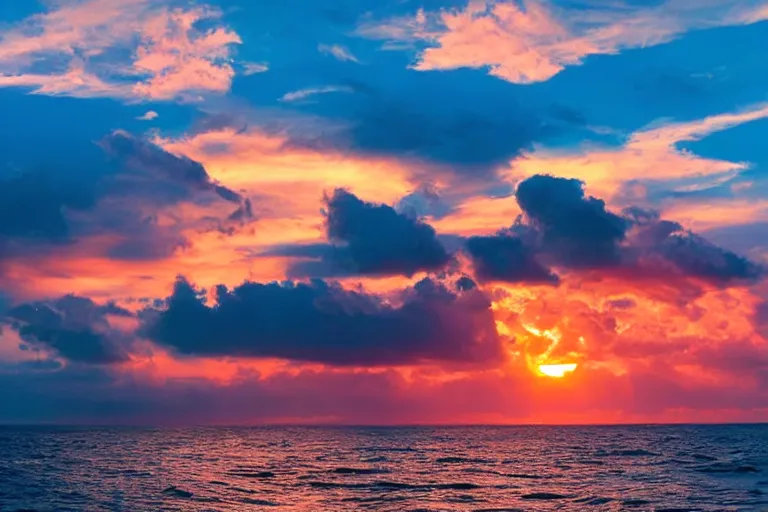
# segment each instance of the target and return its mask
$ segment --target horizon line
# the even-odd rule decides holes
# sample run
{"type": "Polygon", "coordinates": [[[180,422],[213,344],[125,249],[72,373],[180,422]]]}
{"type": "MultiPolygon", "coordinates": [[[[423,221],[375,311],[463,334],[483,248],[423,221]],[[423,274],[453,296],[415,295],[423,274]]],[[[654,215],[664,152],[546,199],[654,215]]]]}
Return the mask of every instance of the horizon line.
{"type": "Polygon", "coordinates": [[[216,423],[200,424],[192,423],[184,424],[162,423],[59,423],[50,422],[24,423],[6,423],[0,422],[0,428],[33,428],[48,427],[71,428],[171,428],[175,429],[184,428],[331,428],[445,428],[510,428],[533,427],[647,427],[684,426],[768,426],[768,421],[741,421],[737,422],[641,422],[619,423],[414,423],[392,424],[338,423],[256,423],[252,424],[240,423],[216,423]]]}

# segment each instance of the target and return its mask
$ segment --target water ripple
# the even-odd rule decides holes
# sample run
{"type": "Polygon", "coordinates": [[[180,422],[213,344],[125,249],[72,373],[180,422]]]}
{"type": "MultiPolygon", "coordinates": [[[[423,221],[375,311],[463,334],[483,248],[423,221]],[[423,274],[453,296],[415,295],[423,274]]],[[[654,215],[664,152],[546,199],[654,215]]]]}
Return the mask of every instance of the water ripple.
{"type": "Polygon", "coordinates": [[[768,426],[733,426],[384,428],[212,428],[156,429],[0,428],[0,511],[108,511],[133,512],[175,510],[187,512],[259,510],[312,511],[483,511],[492,512],[561,510],[630,511],[768,511],[768,426]]]}

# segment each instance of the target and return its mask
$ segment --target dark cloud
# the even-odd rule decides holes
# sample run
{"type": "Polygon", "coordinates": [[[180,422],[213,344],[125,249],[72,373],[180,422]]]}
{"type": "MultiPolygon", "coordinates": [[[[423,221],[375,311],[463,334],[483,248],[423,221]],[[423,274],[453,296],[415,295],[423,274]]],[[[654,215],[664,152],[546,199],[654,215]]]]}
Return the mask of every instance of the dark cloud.
{"type": "Polygon", "coordinates": [[[456,287],[457,291],[468,291],[473,290],[477,288],[477,284],[473,280],[467,276],[463,276],[456,281],[456,287]]]}
{"type": "Polygon", "coordinates": [[[634,209],[627,212],[628,218],[632,224],[632,229],[628,235],[628,244],[624,249],[625,258],[629,263],[654,268],[658,271],[664,271],[665,266],[670,267],[675,273],[723,284],[733,281],[755,281],[763,275],[762,267],[735,253],[717,246],[700,236],[685,229],[678,223],[661,219],[657,212],[634,209]]]}
{"type": "Polygon", "coordinates": [[[533,142],[542,136],[544,129],[540,121],[520,107],[494,113],[473,108],[464,98],[461,108],[429,111],[420,103],[394,102],[380,99],[364,108],[358,113],[348,134],[354,149],[379,153],[387,153],[424,159],[451,165],[455,170],[488,176],[495,167],[520,155],[523,151],[532,149],[533,142]]]}
{"type": "Polygon", "coordinates": [[[214,182],[199,163],[173,155],[146,141],[136,138],[125,132],[117,131],[102,139],[99,144],[112,158],[111,162],[102,163],[100,171],[83,176],[63,176],[59,173],[47,171],[17,173],[0,179],[0,257],[43,252],[51,244],[73,243],[90,236],[107,235],[116,242],[106,250],[104,256],[117,259],[156,259],[165,258],[187,243],[182,233],[185,228],[216,229],[226,233],[251,220],[254,215],[249,201],[233,191],[214,182]],[[220,219],[185,219],[172,215],[161,223],[157,215],[164,209],[185,202],[192,202],[205,206],[217,201],[239,204],[234,211],[220,219]]]}
{"type": "Polygon", "coordinates": [[[495,281],[557,284],[559,278],[543,265],[536,260],[535,250],[525,244],[521,238],[505,234],[495,236],[473,237],[468,239],[466,243],[466,250],[472,261],[476,277],[482,281],[495,281]]]}
{"type": "Polygon", "coordinates": [[[107,153],[122,164],[123,172],[115,175],[109,185],[112,193],[121,193],[169,203],[195,199],[202,192],[209,192],[229,202],[239,203],[243,200],[238,193],[213,181],[201,164],[182,156],[174,155],[145,140],[137,138],[126,132],[116,131],[100,140],[100,145],[107,153]]]}
{"type": "Polygon", "coordinates": [[[294,140],[297,144],[322,144],[346,151],[412,160],[414,175],[445,172],[462,179],[475,180],[494,180],[498,169],[533,148],[535,143],[576,130],[582,132],[583,128],[565,117],[579,117],[564,106],[550,111],[551,99],[527,93],[526,89],[471,70],[450,71],[451,80],[445,80],[445,72],[415,73],[409,69],[407,60],[396,52],[379,52],[377,43],[362,41],[371,51],[367,54],[348,45],[365,63],[375,59],[376,66],[352,66],[332,62],[318,54],[315,62],[307,63],[306,53],[301,53],[301,72],[291,74],[291,86],[283,86],[277,94],[314,84],[332,84],[350,88],[351,94],[338,95],[328,94],[314,102],[293,107],[307,114],[327,120],[314,134],[294,140]],[[339,129],[328,130],[329,124],[339,129]]]}
{"type": "MultiPolygon", "coordinates": [[[[704,238],[683,228],[679,223],[662,219],[658,212],[635,207],[626,208],[619,216],[607,210],[604,201],[584,195],[583,183],[578,180],[536,175],[518,184],[516,198],[525,215],[510,228],[492,236],[469,238],[464,246],[481,281],[534,282],[557,283],[558,277],[547,267],[552,265],[564,270],[597,269],[634,272],[639,276],[656,276],[665,275],[697,278],[721,285],[742,281],[755,281],[763,275],[763,268],[741,256],[713,244],[704,238]]],[[[631,279],[636,274],[626,273],[631,279]]]]}
{"type": "Polygon", "coordinates": [[[633,299],[627,298],[623,299],[617,299],[609,301],[608,304],[611,308],[615,309],[624,310],[633,308],[636,306],[636,302],[633,299]]]}
{"type": "Polygon", "coordinates": [[[87,191],[79,190],[75,187],[68,187],[61,181],[40,173],[23,173],[0,180],[0,245],[3,240],[16,239],[27,241],[64,241],[70,232],[64,213],[65,208],[84,209],[93,205],[93,199],[87,191]]]}
{"type": "Polygon", "coordinates": [[[517,201],[529,221],[541,234],[542,249],[555,256],[558,261],[571,267],[581,268],[600,267],[618,263],[620,259],[619,244],[624,238],[628,224],[625,219],[606,210],[605,203],[601,200],[584,194],[583,181],[561,178],[545,175],[537,175],[520,182],[516,193],[517,201]]]}
{"type": "Polygon", "coordinates": [[[389,275],[412,275],[419,271],[439,270],[448,263],[450,257],[432,227],[409,215],[399,213],[389,205],[369,203],[342,189],[338,189],[327,199],[326,224],[327,236],[332,245],[291,246],[274,249],[268,254],[296,257],[315,258],[309,261],[297,262],[291,266],[290,273],[294,276],[389,275]]]}
{"type": "Polygon", "coordinates": [[[754,323],[758,332],[768,340],[768,302],[763,302],[757,306],[755,313],[754,323]]]}
{"type": "Polygon", "coordinates": [[[208,306],[204,301],[203,294],[181,278],[163,310],[148,309],[143,314],[143,335],[156,343],[174,348],[181,354],[201,356],[273,357],[338,365],[382,366],[437,361],[464,363],[493,361],[500,357],[500,348],[489,300],[478,289],[452,293],[441,283],[426,279],[401,294],[395,305],[377,296],[343,289],[338,285],[319,280],[308,283],[262,283],[247,282],[231,290],[223,286],[216,287],[217,304],[208,306]]]}
{"type": "Polygon", "coordinates": [[[103,306],[98,305],[89,299],[73,296],[65,296],[53,302],[41,302],[19,305],[9,310],[5,316],[5,321],[10,327],[18,332],[21,339],[33,348],[44,348],[55,351],[60,356],[71,361],[88,364],[113,364],[128,360],[126,349],[127,337],[111,327],[108,317],[111,315],[125,317],[132,315],[125,310],[110,304],[103,306]]]}

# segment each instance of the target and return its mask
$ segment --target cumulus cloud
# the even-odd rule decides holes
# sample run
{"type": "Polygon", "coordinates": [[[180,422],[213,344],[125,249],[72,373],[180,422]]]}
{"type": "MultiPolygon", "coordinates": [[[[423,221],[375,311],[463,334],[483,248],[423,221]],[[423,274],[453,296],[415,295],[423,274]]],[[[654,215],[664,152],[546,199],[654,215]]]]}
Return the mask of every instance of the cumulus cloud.
{"type": "Polygon", "coordinates": [[[528,246],[520,237],[504,234],[493,236],[481,236],[469,238],[466,243],[466,250],[473,263],[475,276],[482,281],[494,281],[530,283],[558,284],[558,277],[537,260],[535,249],[528,246]]]}
{"type": "Polygon", "coordinates": [[[0,86],[14,86],[27,87],[40,94],[92,97],[104,96],[130,99],[171,100],[183,97],[190,99],[201,93],[223,93],[229,90],[234,73],[231,63],[231,46],[241,42],[238,34],[220,25],[221,11],[206,5],[175,9],[166,2],[151,0],[95,0],[81,1],[67,0],[53,4],[48,11],[30,16],[4,32],[0,44],[0,86]],[[202,21],[213,27],[208,29],[199,28],[202,21]],[[67,63],[67,71],[60,71],[62,61],[67,63]]]}
{"type": "Polygon", "coordinates": [[[364,37],[387,40],[387,48],[406,48],[425,42],[428,47],[420,51],[413,68],[419,70],[441,70],[463,68],[484,68],[491,74],[509,82],[526,84],[548,80],[569,66],[580,65],[588,55],[614,54],[626,49],[652,46],[667,42],[688,31],[721,26],[750,24],[765,18],[765,8],[756,8],[757,2],[740,2],[736,0],[717,0],[703,5],[682,0],[669,0],[653,5],[624,5],[573,7],[534,0],[517,1],[507,0],[471,0],[464,9],[433,12],[418,11],[415,16],[375,22],[368,21],[358,28],[358,34],[364,37]]]}
{"type": "Polygon", "coordinates": [[[283,247],[273,250],[267,254],[309,258],[309,260],[296,262],[290,267],[290,273],[295,276],[374,275],[412,275],[419,271],[439,270],[445,266],[450,258],[445,248],[438,239],[434,229],[417,218],[400,213],[388,205],[365,202],[346,190],[338,189],[326,199],[326,233],[331,245],[320,244],[304,246],[300,245],[283,247]]]}
{"type": "Polygon", "coordinates": [[[181,278],[163,309],[145,311],[142,333],[154,342],[171,347],[183,355],[280,358],[340,365],[380,366],[417,364],[432,361],[448,361],[456,363],[478,363],[491,361],[500,357],[500,347],[488,299],[479,291],[452,292],[439,282],[426,279],[403,292],[396,306],[378,296],[343,289],[339,285],[318,280],[307,283],[262,283],[247,282],[231,290],[222,285],[216,288],[216,305],[206,306],[203,293],[181,278]]]}
{"type": "Polygon", "coordinates": [[[480,279],[513,282],[557,282],[557,278],[545,265],[553,265],[571,271],[596,269],[610,272],[628,268],[627,280],[643,275],[661,275],[691,277],[720,284],[736,282],[754,282],[763,275],[762,267],[741,256],[716,246],[700,236],[685,229],[678,223],[662,219],[657,212],[629,207],[619,214],[609,211],[603,201],[584,193],[584,183],[577,180],[543,175],[536,175],[521,182],[517,187],[516,198],[524,215],[513,227],[494,236],[469,238],[465,246],[480,279]]]}
{"type": "Polygon", "coordinates": [[[576,180],[559,178],[543,175],[536,175],[518,184],[516,195],[519,205],[531,223],[541,233],[541,242],[546,251],[558,255],[559,259],[570,266],[577,267],[601,266],[618,262],[618,245],[624,238],[626,227],[624,219],[606,210],[605,202],[596,198],[585,196],[582,183],[576,180]]]}

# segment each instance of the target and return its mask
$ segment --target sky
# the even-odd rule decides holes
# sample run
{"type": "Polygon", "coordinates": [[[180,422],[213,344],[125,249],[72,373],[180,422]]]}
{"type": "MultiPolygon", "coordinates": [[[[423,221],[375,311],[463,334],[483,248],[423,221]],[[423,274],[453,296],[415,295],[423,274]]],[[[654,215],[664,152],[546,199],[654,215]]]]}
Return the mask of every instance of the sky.
{"type": "Polygon", "coordinates": [[[768,59],[768,0],[291,0],[252,2],[241,0],[10,0],[0,3],[0,369],[0,423],[137,424],[451,424],[725,422],[768,421],[768,59]]]}

